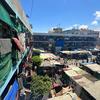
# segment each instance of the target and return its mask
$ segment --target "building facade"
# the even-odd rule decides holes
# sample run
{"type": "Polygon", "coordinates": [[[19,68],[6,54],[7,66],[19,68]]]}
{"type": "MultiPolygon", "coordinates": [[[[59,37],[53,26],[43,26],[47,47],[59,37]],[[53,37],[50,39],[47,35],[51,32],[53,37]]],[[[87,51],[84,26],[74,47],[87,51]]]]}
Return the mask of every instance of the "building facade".
{"type": "Polygon", "coordinates": [[[18,82],[18,76],[20,68],[24,63],[25,59],[26,59],[30,49],[29,49],[25,43],[26,39],[25,38],[26,33],[32,34],[31,28],[29,23],[23,10],[18,0],[0,0],[0,100],[18,100],[19,85],[18,82]]]}
{"type": "Polygon", "coordinates": [[[60,32],[57,32],[59,33],[52,31],[54,32],[42,33],[33,33],[33,46],[36,48],[42,48],[48,50],[52,50],[56,51],[63,50],[68,50],[83,49],[90,49],[95,48],[96,44],[97,44],[97,40],[99,36],[99,32],[91,30],[85,30],[71,29],[73,30],[68,30],[60,32]]]}

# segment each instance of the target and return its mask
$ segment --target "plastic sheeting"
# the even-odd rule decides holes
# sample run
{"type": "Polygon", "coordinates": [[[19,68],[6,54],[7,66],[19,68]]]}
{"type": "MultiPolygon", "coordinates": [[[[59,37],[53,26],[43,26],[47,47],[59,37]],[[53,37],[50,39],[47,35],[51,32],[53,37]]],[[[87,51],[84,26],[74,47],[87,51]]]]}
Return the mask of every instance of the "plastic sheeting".
{"type": "Polygon", "coordinates": [[[10,53],[0,56],[0,70],[4,67],[11,58],[11,53],[10,53]]]}
{"type": "Polygon", "coordinates": [[[12,22],[9,14],[3,6],[4,5],[0,4],[0,20],[1,20],[8,24],[9,25],[14,28],[14,26],[13,22],[12,22]]]}
{"type": "Polygon", "coordinates": [[[18,91],[19,85],[18,87],[18,82],[19,81],[15,80],[11,88],[5,97],[4,100],[16,100],[16,96],[18,91]]]}
{"type": "Polygon", "coordinates": [[[11,53],[8,53],[8,54],[0,56],[0,87],[4,84],[9,73],[11,69],[12,65],[11,53]]]}

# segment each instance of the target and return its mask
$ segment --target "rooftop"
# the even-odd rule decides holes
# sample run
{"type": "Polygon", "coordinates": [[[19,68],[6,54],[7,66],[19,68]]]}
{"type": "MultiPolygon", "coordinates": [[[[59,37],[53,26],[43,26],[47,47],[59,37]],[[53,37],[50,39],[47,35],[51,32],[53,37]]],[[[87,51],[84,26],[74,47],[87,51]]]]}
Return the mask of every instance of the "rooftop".
{"type": "Polygon", "coordinates": [[[95,72],[100,73],[100,65],[94,63],[90,64],[86,63],[88,64],[85,64],[85,66],[95,72]]]}
{"type": "Polygon", "coordinates": [[[46,59],[50,58],[51,59],[55,59],[56,57],[54,54],[50,53],[41,53],[40,56],[41,59],[46,59]]]}
{"type": "Polygon", "coordinates": [[[41,53],[40,56],[40,58],[44,60],[41,65],[43,67],[54,67],[56,65],[60,65],[62,64],[58,61],[55,60],[59,58],[58,57],[51,53],[41,53]]]}
{"type": "Polygon", "coordinates": [[[77,54],[75,53],[81,54],[90,53],[90,51],[82,50],[78,50],[80,51],[76,50],[74,51],[61,51],[61,53],[68,54],[77,54]]]}
{"type": "Polygon", "coordinates": [[[67,100],[72,100],[71,96],[67,94],[63,94],[65,95],[54,97],[47,100],[66,100],[67,97],[67,100]]]}
{"type": "Polygon", "coordinates": [[[77,67],[74,67],[69,70],[65,71],[66,74],[70,77],[77,83],[82,87],[90,94],[95,98],[97,99],[95,100],[99,100],[100,98],[100,91],[99,93],[100,89],[100,80],[97,79],[88,73],[81,69],[77,67]]]}

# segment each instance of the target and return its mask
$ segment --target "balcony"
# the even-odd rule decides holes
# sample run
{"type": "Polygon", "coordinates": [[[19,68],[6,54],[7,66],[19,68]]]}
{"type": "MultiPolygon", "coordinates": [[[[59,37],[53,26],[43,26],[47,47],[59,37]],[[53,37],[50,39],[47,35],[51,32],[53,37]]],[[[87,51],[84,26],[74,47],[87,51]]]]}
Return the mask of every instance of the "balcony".
{"type": "Polygon", "coordinates": [[[27,48],[23,54],[21,58],[14,67],[12,67],[6,80],[2,87],[0,87],[0,96],[1,96],[8,84],[15,73],[19,67],[19,66],[26,55],[28,54],[29,48],[27,48]]]}

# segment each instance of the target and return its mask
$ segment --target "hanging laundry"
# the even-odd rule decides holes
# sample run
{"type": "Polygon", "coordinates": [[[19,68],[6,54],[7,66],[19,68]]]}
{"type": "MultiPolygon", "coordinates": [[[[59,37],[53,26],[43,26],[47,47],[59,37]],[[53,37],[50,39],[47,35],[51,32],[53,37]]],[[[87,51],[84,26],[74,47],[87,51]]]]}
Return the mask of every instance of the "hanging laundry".
{"type": "Polygon", "coordinates": [[[26,47],[25,46],[25,33],[20,33],[18,37],[21,43],[25,50],[26,47]]]}
{"type": "Polygon", "coordinates": [[[23,46],[21,44],[20,40],[16,38],[12,38],[18,47],[21,52],[24,52],[25,50],[23,46]]]}

